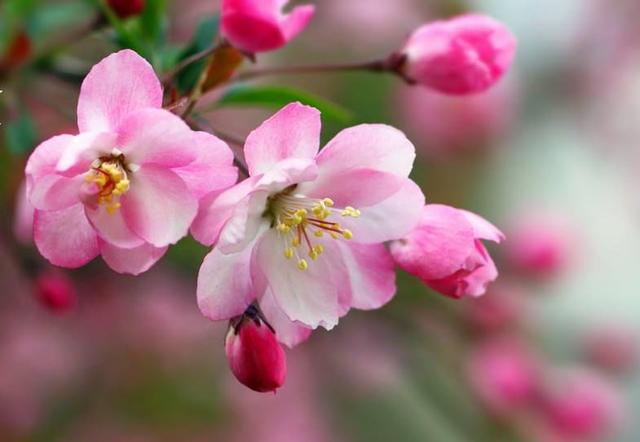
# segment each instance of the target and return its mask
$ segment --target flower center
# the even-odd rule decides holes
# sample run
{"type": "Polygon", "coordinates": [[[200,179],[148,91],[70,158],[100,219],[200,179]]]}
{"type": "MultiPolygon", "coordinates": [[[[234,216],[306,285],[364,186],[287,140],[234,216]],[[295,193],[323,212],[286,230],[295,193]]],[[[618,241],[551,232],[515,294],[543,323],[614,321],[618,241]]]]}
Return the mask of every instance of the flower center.
{"type": "Polygon", "coordinates": [[[295,257],[299,270],[306,270],[310,264],[304,256],[308,256],[312,260],[316,260],[324,251],[323,245],[317,242],[321,238],[328,236],[332,238],[349,240],[353,237],[353,233],[335,221],[336,217],[351,217],[356,218],[360,216],[360,211],[350,206],[342,208],[334,208],[334,203],[330,198],[316,199],[297,194],[296,195],[293,189],[284,191],[269,198],[267,213],[273,217],[273,226],[283,240],[284,246],[284,257],[289,260],[295,257]]]}
{"type": "Polygon", "coordinates": [[[97,195],[98,204],[103,204],[109,214],[114,214],[121,205],[118,199],[130,189],[130,182],[128,178],[128,172],[132,172],[131,165],[127,166],[124,155],[115,148],[111,155],[98,158],[91,164],[91,168],[85,176],[85,181],[94,186],[91,193],[97,195]]]}

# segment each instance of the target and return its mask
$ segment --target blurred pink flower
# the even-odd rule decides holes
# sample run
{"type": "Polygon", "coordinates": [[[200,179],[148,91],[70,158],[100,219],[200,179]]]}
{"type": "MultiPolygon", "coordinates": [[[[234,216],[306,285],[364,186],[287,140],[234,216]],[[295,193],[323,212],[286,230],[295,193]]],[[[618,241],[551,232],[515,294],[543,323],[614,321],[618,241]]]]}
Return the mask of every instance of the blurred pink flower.
{"type": "Polygon", "coordinates": [[[584,350],[589,361],[597,367],[616,373],[627,373],[632,371],[636,366],[638,359],[639,343],[637,333],[630,328],[623,325],[612,325],[596,327],[587,333],[584,339],[584,350]]]}
{"type": "Polygon", "coordinates": [[[460,97],[440,94],[425,88],[416,88],[401,84],[397,97],[399,112],[410,133],[418,142],[416,146],[418,152],[430,158],[445,157],[468,152],[483,151],[492,146],[492,142],[507,133],[515,119],[517,100],[515,88],[510,82],[501,82],[500,84],[486,92],[470,96],[460,97]]]}
{"type": "Polygon", "coordinates": [[[550,384],[543,393],[542,411],[546,420],[552,429],[566,440],[589,440],[601,438],[610,432],[620,423],[623,416],[624,408],[620,392],[602,376],[597,373],[579,368],[554,373],[550,384]]]}
{"type": "Polygon", "coordinates": [[[33,243],[33,224],[35,209],[28,200],[26,190],[26,182],[23,181],[20,186],[16,194],[13,229],[14,234],[17,240],[26,245],[33,243]]]}
{"type": "MultiPolygon", "coordinates": [[[[204,203],[192,227],[193,236],[205,245],[217,244],[203,262],[198,279],[198,302],[203,314],[213,320],[228,319],[241,314],[256,297],[264,309],[264,300],[275,303],[282,319],[309,328],[324,327],[330,330],[350,308],[375,309],[389,301],[395,292],[395,274],[392,260],[382,242],[405,236],[418,222],[424,200],[423,192],[408,176],[414,161],[414,147],[400,131],[386,125],[362,125],[343,130],[318,153],[321,124],[319,112],[313,108],[292,102],[248,135],[244,150],[250,175],[248,179],[204,203]]],[[[279,334],[280,328],[267,313],[267,318],[279,334]]]]}
{"type": "Polygon", "coordinates": [[[516,46],[515,38],[505,25],[487,16],[471,14],[425,24],[412,33],[399,54],[406,58],[401,69],[403,74],[407,79],[446,94],[460,95],[471,94],[485,91],[496,83],[510,67],[514,57],[516,46]]]}
{"type": "Polygon", "coordinates": [[[573,235],[567,221],[555,214],[539,212],[529,212],[520,214],[510,227],[509,232],[509,240],[505,245],[505,253],[510,264],[515,268],[531,276],[538,277],[546,277],[555,275],[566,269],[569,265],[572,251],[573,235]]]}
{"type": "Polygon", "coordinates": [[[499,242],[504,239],[503,234],[494,226],[479,216],[469,212],[440,204],[429,204],[423,207],[420,222],[416,228],[403,239],[392,242],[390,249],[393,257],[400,268],[419,278],[431,288],[449,297],[460,298],[469,296],[476,297],[484,294],[489,283],[497,278],[498,272],[481,239],[499,242]]]}
{"type": "Polygon", "coordinates": [[[66,274],[61,271],[53,269],[48,269],[40,273],[36,278],[36,293],[39,301],[46,307],[54,312],[63,313],[68,311],[74,308],[77,302],[77,293],[73,282],[66,274]]]}
{"type": "Polygon", "coordinates": [[[469,358],[467,369],[470,384],[475,394],[487,407],[490,412],[499,415],[503,415],[515,413],[531,403],[535,397],[538,380],[538,372],[537,362],[524,343],[511,338],[499,337],[480,343],[472,352],[469,358]]]}
{"type": "Polygon", "coordinates": [[[145,7],[145,0],[107,0],[109,7],[115,12],[118,17],[123,19],[131,17],[142,13],[145,7]]]}
{"type": "Polygon", "coordinates": [[[487,333],[492,333],[500,330],[504,330],[521,322],[526,312],[526,302],[524,293],[522,293],[522,289],[513,283],[507,283],[500,281],[489,288],[486,295],[478,299],[469,299],[465,306],[464,312],[466,320],[476,328],[487,333]]]}
{"type": "Polygon", "coordinates": [[[243,384],[254,391],[263,392],[275,391],[284,384],[287,370],[285,353],[277,339],[274,330],[263,320],[255,306],[249,306],[243,315],[238,319],[232,321],[228,331],[225,343],[225,352],[231,369],[236,378],[243,384]]]}
{"type": "Polygon", "coordinates": [[[226,144],[210,134],[192,131],[180,118],[162,108],[162,87],[150,65],[133,51],[125,50],[105,58],[93,68],[83,83],[78,104],[79,136],[62,135],[51,138],[37,147],[27,163],[27,192],[30,203],[35,207],[34,238],[39,251],[53,264],[65,267],[80,267],[100,254],[110,267],[119,272],[136,274],[146,271],[164,254],[168,246],[185,236],[198,208],[198,199],[208,193],[230,186],[237,178],[232,154],[226,144]]]}
{"type": "Polygon", "coordinates": [[[289,0],[223,0],[221,8],[221,25],[222,33],[230,42],[234,46],[246,52],[253,53],[269,51],[281,48],[300,33],[306,26],[313,16],[315,9],[313,5],[296,6],[287,14],[283,14],[282,10],[289,0]]]}

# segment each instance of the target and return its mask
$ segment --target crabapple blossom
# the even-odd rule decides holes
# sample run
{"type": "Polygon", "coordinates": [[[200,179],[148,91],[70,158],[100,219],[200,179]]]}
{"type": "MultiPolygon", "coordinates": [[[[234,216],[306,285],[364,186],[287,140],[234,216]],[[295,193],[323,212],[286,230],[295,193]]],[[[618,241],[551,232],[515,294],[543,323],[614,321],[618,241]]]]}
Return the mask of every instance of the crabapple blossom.
{"type": "Polygon", "coordinates": [[[505,25],[490,17],[477,14],[469,14],[449,19],[425,24],[413,32],[399,53],[402,58],[401,73],[408,81],[423,85],[445,94],[462,95],[482,92],[494,85],[510,67],[514,57],[516,46],[515,38],[505,25]]]}
{"type": "Polygon", "coordinates": [[[245,312],[235,321],[230,325],[225,342],[226,355],[231,369],[235,376],[241,383],[255,391],[262,392],[274,391],[283,385],[286,377],[286,357],[283,349],[276,338],[275,332],[262,316],[255,306],[249,306],[245,312]]]}
{"type": "Polygon", "coordinates": [[[304,5],[295,7],[287,14],[283,14],[282,10],[289,0],[223,0],[221,7],[221,31],[225,38],[234,46],[241,50],[251,53],[263,52],[277,49],[283,46],[298,35],[306,26],[313,16],[315,9],[314,5],[304,5]]]}
{"type": "Polygon", "coordinates": [[[350,308],[375,309],[389,301],[395,292],[395,275],[393,262],[383,242],[404,237],[414,228],[419,219],[424,199],[421,189],[408,178],[415,156],[414,147],[400,131],[386,125],[364,124],[343,130],[319,153],[320,115],[316,109],[291,102],[247,136],[244,150],[250,177],[218,195],[205,199],[191,230],[196,239],[206,245],[216,245],[201,265],[198,280],[198,303],[203,314],[213,320],[229,319],[239,315],[256,299],[282,342],[292,346],[308,335],[309,330],[321,326],[331,329],[350,308]]]}
{"type": "Polygon", "coordinates": [[[60,135],[45,141],[35,149],[26,166],[27,196],[35,210],[33,231],[35,242],[41,254],[55,265],[72,268],[82,266],[100,254],[111,268],[119,272],[136,274],[146,271],[164,254],[168,246],[186,235],[189,227],[197,212],[199,198],[210,192],[218,191],[234,183],[237,177],[232,153],[226,144],[210,134],[193,131],[178,117],[162,108],[162,90],[159,80],[148,63],[133,51],[124,50],[109,56],[94,66],[82,84],[78,106],[79,135],[60,135]]]}
{"type": "Polygon", "coordinates": [[[430,204],[423,207],[420,221],[416,228],[401,240],[392,242],[390,249],[392,256],[400,268],[417,277],[434,290],[452,298],[475,297],[483,295],[489,283],[497,278],[498,274],[496,267],[481,240],[501,242],[505,236],[493,225],[479,216],[467,211],[439,204],[430,204]]]}

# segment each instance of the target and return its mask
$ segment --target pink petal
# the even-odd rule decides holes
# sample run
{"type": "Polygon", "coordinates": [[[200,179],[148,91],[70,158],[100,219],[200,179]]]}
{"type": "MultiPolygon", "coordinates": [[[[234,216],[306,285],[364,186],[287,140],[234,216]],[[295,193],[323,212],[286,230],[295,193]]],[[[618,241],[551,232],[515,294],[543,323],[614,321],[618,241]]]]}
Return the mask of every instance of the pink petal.
{"type": "Polygon", "coordinates": [[[407,177],[412,169],[415,156],[415,148],[402,132],[390,126],[379,124],[363,124],[340,131],[317,156],[316,161],[320,170],[320,176],[324,179],[330,180],[334,174],[341,174],[348,170],[355,169],[372,169],[397,175],[403,177],[407,177]]]}
{"type": "Polygon", "coordinates": [[[142,109],[130,114],[123,118],[117,130],[118,134],[117,144],[119,148],[125,155],[128,161],[138,165],[153,164],[173,168],[186,166],[200,157],[200,153],[205,146],[201,143],[194,143],[193,132],[182,119],[170,112],[162,109],[142,109]]]}
{"type": "Polygon", "coordinates": [[[85,206],[85,212],[87,217],[98,234],[104,241],[110,243],[113,247],[128,249],[137,248],[144,245],[145,241],[128,227],[125,221],[121,210],[117,210],[113,213],[109,214],[103,205],[93,207],[85,206]]]}
{"type": "Polygon", "coordinates": [[[42,211],[36,210],[34,218],[34,239],[37,247],[41,254],[54,265],[72,268],[80,267],[89,262],[99,254],[99,248],[97,236],[86,218],[82,204],[77,204],[68,208],[58,211],[42,211]]]}
{"type": "Polygon", "coordinates": [[[303,31],[313,17],[316,8],[312,5],[302,5],[294,8],[284,19],[280,25],[286,41],[290,41],[303,31]]]}
{"type": "Polygon", "coordinates": [[[396,292],[395,273],[395,264],[389,252],[383,244],[366,245],[354,243],[339,243],[345,265],[348,269],[352,292],[351,307],[366,310],[378,309],[391,300],[396,292]]]}
{"type": "Polygon", "coordinates": [[[134,248],[123,249],[102,241],[100,247],[103,260],[107,263],[110,268],[117,272],[127,274],[138,275],[148,270],[152,266],[165,254],[167,247],[157,248],[147,244],[134,248]]]}
{"type": "Polygon", "coordinates": [[[253,289],[251,278],[251,257],[253,247],[247,247],[239,252],[231,254],[223,254],[215,248],[206,256],[199,270],[197,288],[198,305],[203,315],[212,320],[221,320],[228,319],[242,314],[249,305],[255,298],[255,293],[253,289]]]}
{"type": "Polygon", "coordinates": [[[78,125],[81,132],[92,131],[114,131],[125,117],[134,111],[147,108],[160,108],[162,104],[162,88],[159,81],[150,64],[136,53],[130,50],[123,50],[107,57],[93,67],[82,84],[78,106],[78,125]]]}
{"type": "Polygon", "coordinates": [[[34,212],[35,210],[27,198],[26,189],[26,181],[23,181],[20,186],[16,194],[15,211],[13,227],[14,234],[18,241],[26,245],[32,244],[33,238],[33,224],[34,212]]]}
{"type": "Polygon", "coordinates": [[[275,16],[262,16],[247,14],[240,12],[224,12],[222,18],[221,29],[222,33],[234,46],[243,51],[251,53],[263,52],[278,49],[286,44],[286,38],[282,31],[280,24],[275,16]]]}
{"type": "Polygon", "coordinates": [[[309,159],[292,158],[288,158],[278,162],[259,178],[256,184],[257,189],[268,191],[272,193],[278,192],[283,190],[291,185],[315,180],[318,174],[318,170],[314,161],[309,159]]]}
{"type": "Polygon", "coordinates": [[[353,206],[359,209],[373,206],[387,199],[397,192],[404,186],[406,179],[393,174],[370,169],[349,169],[342,172],[318,177],[315,181],[301,186],[300,193],[313,198],[323,198],[328,197],[332,199],[337,207],[353,206]]]}
{"type": "Polygon", "coordinates": [[[485,219],[474,213],[460,209],[461,211],[466,217],[471,224],[474,230],[476,238],[493,241],[499,243],[505,239],[505,235],[496,227],[485,219]]]}
{"type": "Polygon", "coordinates": [[[73,138],[62,154],[56,166],[56,172],[66,176],[71,177],[88,171],[93,161],[105,155],[109,155],[116,146],[116,136],[114,133],[100,132],[86,132],[78,135],[73,138]]]}
{"type": "Polygon", "coordinates": [[[222,229],[216,246],[223,254],[234,253],[244,248],[255,239],[259,232],[261,227],[268,227],[268,222],[263,216],[267,203],[268,193],[263,191],[254,191],[248,195],[235,206],[229,218],[222,229]]]}
{"type": "Polygon", "coordinates": [[[182,179],[187,185],[191,192],[200,198],[211,192],[220,190],[231,186],[236,182],[238,174],[237,169],[233,164],[234,157],[232,152],[229,148],[226,143],[214,136],[205,132],[195,132],[193,136],[194,144],[198,145],[198,157],[195,161],[188,165],[174,170],[182,179]]]}
{"type": "Polygon", "coordinates": [[[250,174],[254,175],[266,172],[278,162],[288,158],[313,159],[319,148],[319,144],[321,125],[320,114],[317,109],[297,103],[291,103],[283,108],[253,131],[249,135],[246,140],[244,152],[250,174]]]}
{"type": "Polygon", "coordinates": [[[247,179],[219,194],[212,194],[208,195],[201,200],[199,213],[191,225],[191,232],[195,239],[204,245],[210,246],[217,241],[221,230],[232,215],[234,211],[235,206],[253,190],[257,181],[262,177],[258,176],[247,179]]]}
{"type": "Polygon", "coordinates": [[[430,204],[423,207],[419,226],[414,230],[403,240],[394,242],[391,246],[391,251],[395,259],[404,270],[426,281],[444,278],[455,273],[464,268],[464,263],[474,250],[474,230],[462,211],[448,206],[437,204],[430,204]]]}
{"type": "Polygon", "coordinates": [[[415,228],[419,221],[424,203],[424,196],[421,190],[413,181],[406,179],[401,189],[380,203],[373,206],[361,209],[361,216],[357,218],[344,217],[339,220],[342,227],[350,229],[353,233],[354,242],[365,244],[379,243],[402,238],[415,228]]]}
{"type": "Polygon", "coordinates": [[[275,301],[275,297],[271,291],[267,290],[260,300],[259,304],[262,311],[270,325],[275,329],[277,339],[281,343],[291,348],[306,340],[310,337],[312,330],[301,323],[292,321],[288,318],[280,308],[275,301]]]}
{"type": "Polygon", "coordinates": [[[57,175],[51,174],[42,177],[34,181],[31,187],[29,197],[29,201],[35,208],[41,210],[54,211],[67,208],[80,202],[80,189],[84,181],[82,176],[71,178],[62,177],[57,175]]]}
{"type": "Polygon", "coordinates": [[[198,207],[197,199],[189,192],[185,183],[173,172],[154,165],[144,165],[136,172],[130,175],[131,187],[121,198],[123,216],[128,227],[146,241],[157,247],[162,247],[176,242],[187,234],[190,225],[196,215],[198,207]]]}
{"type": "Polygon", "coordinates": [[[55,173],[57,163],[65,150],[72,142],[75,137],[71,135],[59,135],[49,139],[38,145],[29,158],[25,170],[27,177],[27,193],[29,193],[31,184],[33,180],[49,174],[55,173]]]}
{"type": "Polygon", "coordinates": [[[498,271],[493,261],[480,241],[476,241],[476,245],[484,255],[486,258],[485,264],[479,267],[465,278],[468,285],[466,293],[468,296],[477,297],[485,294],[489,284],[498,278],[498,271]]]}
{"type": "Polygon", "coordinates": [[[295,261],[286,260],[283,255],[284,242],[272,228],[264,234],[257,247],[256,254],[256,263],[266,279],[278,305],[290,320],[298,321],[311,328],[323,327],[327,329],[333,328],[337,323],[342,309],[339,304],[340,292],[348,289],[349,285],[348,275],[339,249],[334,244],[326,240],[324,253],[315,261],[310,262],[308,269],[303,271],[298,269],[295,261]]]}

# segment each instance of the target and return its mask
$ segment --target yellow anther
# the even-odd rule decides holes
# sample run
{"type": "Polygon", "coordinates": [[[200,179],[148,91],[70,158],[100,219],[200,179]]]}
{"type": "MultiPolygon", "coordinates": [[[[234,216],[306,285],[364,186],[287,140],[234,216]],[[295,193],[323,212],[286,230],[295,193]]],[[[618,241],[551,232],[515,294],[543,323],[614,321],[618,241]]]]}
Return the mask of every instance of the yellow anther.
{"type": "Polygon", "coordinates": [[[287,224],[281,223],[277,225],[276,229],[280,232],[285,234],[290,232],[291,228],[287,224]]]}
{"type": "Polygon", "coordinates": [[[334,232],[330,232],[330,236],[334,239],[338,239],[339,237],[339,235],[338,234],[334,232]]]}
{"type": "Polygon", "coordinates": [[[297,237],[292,239],[291,244],[294,247],[298,247],[300,245],[300,241],[297,237]]]}
{"type": "Polygon", "coordinates": [[[343,237],[347,240],[349,240],[353,238],[353,235],[351,231],[347,229],[343,229],[342,233],[343,237]]]}
{"type": "Polygon", "coordinates": [[[322,254],[324,250],[324,247],[320,244],[318,244],[313,246],[313,251],[318,255],[322,254]]]}
{"type": "Polygon", "coordinates": [[[341,215],[344,216],[355,217],[353,218],[360,216],[360,211],[350,206],[347,206],[342,210],[341,215]]]}
{"type": "Polygon", "coordinates": [[[314,236],[319,237],[317,238],[323,237],[324,233],[325,232],[321,230],[317,230],[314,232],[314,236]]]}
{"type": "Polygon", "coordinates": [[[334,201],[332,199],[328,198],[324,198],[322,201],[326,206],[331,207],[334,205],[334,201]]]}
{"type": "Polygon", "coordinates": [[[300,259],[297,263],[297,265],[299,269],[304,271],[305,270],[308,268],[308,264],[306,260],[304,259],[300,259]]]}
{"type": "Polygon", "coordinates": [[[284,255],[286,259],[290,259],[294,256],[294,252],[293,248],[286,248],[284,251],[284,255]]]}
{"type": "Polygon", "coordinates": [[[116,185],[116,190],[117,190],[122,193],[124,193],[128,191],[130,186],[130,183],[128,179],[121,179],[116,185]]]}
{"type": "Polygon", "coordinates": [[[310,250],[308,254],[309,256],[312,260],[316,260],[318,258],[319,254],[314,250],[310,250]]]}

